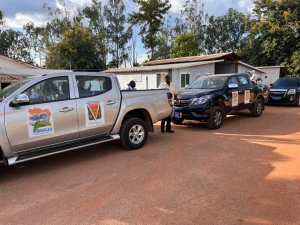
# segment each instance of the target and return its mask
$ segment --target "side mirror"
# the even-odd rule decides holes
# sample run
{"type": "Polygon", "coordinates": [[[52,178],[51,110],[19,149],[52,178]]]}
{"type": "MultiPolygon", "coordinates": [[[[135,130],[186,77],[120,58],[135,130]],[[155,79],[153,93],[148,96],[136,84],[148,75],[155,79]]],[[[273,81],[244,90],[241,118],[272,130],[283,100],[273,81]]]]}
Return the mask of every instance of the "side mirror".
{"type": "Polygon", "coordinates": [[[190,85],[186,85],[185,88],[186,88],[190,85]]]}
{"type": "Polygon", "coordinates": [[[273,85],[273,83],[269,85],[272,87],[273,85]]]}
{"type": "Polygon", "coordinates": [[[238,88],[238,84],[228,84],[228,88],[231,89],[238,88]]]}
{"type": "Polygon", "coordinates": [[[23,94],[16,95],[13,99],[12,102],[14,105],[24,104],[25,103],[29,103],[30,101],[30,100],[28,96],[28,95],[23,93],[23,94]]]}

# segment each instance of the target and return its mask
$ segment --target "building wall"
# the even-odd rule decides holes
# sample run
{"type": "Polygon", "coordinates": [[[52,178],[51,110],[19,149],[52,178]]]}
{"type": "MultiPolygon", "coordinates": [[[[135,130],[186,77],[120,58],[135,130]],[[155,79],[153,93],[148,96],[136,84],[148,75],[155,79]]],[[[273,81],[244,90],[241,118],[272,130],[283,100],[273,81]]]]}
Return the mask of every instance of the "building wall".
{"type": "MultiPolygon", "coordinates": [[[[238,73],[246,73],[244,72],[248,71],[252,73],[253,69],[250,68],[240,64],[238,66],[238,73]]],[[[258,77],[264,81],[259,81],[256,83],[261,84],[265,84],[263,77],[264,77],[264,73],[257,71],[253,72],[256,73],[254,74],[258,76],[256,77],[258,77]]]]}
{"type": "Polygon", "coordinates": [[[157,79],[157,74],[161,74],[161,79],[160,83],[163,80],[164,76],[164,75],[168,74],[168,71],[151,71],[147,72],[138,72],[120,73],[116,73],[114,74],[118,77],[121,88],[121,89],[125,89],[127,88],[127,84],[132,80],[134,80],[136,83],[136,87],[138,90],[142,90],[147,89],[147,85],[148,87],[148,89],[154,89],[158,87],[156,87],[157,79]]]}
{"type": "Polygon", "coordinates": [[[215,72],[215,74],[222,74],[237,73],[237,64],[216,64],[215,69],[216,67],[215,72]]]}
{"type": "Polygon", "coordinates": [[[266,72],[266,74],[263,74],[262,83],[266,85],[270,86],[270,84],[273,84],[278,78],[279,80],[280,74],[280,67],[276,68],[272,67],[274,68],[260,68],[266,72]]]}
{"type": "Polygon", "coordinates": [[[181,74],[185,74],[189,73],[190,75],[190,83],[191,83],[200,77],[201,77],[207,74],[214,74],[215,72],[215,65],[213,62],[212,64],[202,65],[190,67],[175,69],[172,70],[172,82],[176,84],[177,88],[180,89],[181,87],[181,74]]]}

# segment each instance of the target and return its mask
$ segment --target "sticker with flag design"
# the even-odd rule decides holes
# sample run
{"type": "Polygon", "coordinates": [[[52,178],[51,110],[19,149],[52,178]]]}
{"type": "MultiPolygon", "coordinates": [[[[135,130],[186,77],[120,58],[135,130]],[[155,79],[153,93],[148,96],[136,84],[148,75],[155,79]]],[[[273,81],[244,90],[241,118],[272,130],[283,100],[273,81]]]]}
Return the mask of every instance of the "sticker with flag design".
{"type": "Polygon", "coordinates": [[[105,124],[104,111],[103,101],[94,101],[92,102],[86,102],[84,103],[85,115],[86,127],[97,126],[105,124]]]}

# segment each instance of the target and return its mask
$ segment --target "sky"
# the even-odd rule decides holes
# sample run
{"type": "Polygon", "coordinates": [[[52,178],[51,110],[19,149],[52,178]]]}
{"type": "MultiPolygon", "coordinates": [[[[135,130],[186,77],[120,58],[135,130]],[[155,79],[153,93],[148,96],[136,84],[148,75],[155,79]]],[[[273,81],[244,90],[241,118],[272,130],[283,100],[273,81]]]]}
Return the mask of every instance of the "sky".
{"type": "MultiPolygon", "coordinates": [[[[45,24],[49,19],[45,14],[46,13],[42,9],[43,4],[45,3],[55,11],[57,0],[0,0],[0,10],[4,12],[4,19],[6,24],[6,28],[20,29],[27,23],[31,21],[35,23],[36,26],[41,26],[45,24]]],[[[253,0],[201,0],[204,4],[204,11],[210,15],[219,16],[227,13],[228,8],[233,8],[241,12],[245,13],[249,11],[252,7],[253,0]]],[[[67,8],[71,11],[77,8],[83,8],[86,6],[91,6],[92,2],[91,0],[65,0],[67,8]]],[[[172,5],[169,13],[173,15],[179,15],[180,13],[181,7],[185,2],[187,0],[168,0],[172,5]]],[[[137,44],[138,62],[141,63],[146,59],[146,54],[147,50],[143,48],[143,44],[141,42],[139,38],[137,40],[137,44]]],[[[126,7],[127,13],[137,10],[137,6],[135,4],[132,0],[123,0],[126,7]]],[[[102,0],[102,5],[106,5],[108,0],[102,0]]]]}

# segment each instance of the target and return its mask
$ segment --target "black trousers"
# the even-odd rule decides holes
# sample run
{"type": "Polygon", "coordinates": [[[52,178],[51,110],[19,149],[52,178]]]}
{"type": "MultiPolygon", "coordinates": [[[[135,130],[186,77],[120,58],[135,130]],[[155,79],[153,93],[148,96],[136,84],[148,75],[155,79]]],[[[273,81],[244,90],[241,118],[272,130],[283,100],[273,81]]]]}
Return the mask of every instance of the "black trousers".
{"type": "Polygon", "coordinates": [[[163,130],[165,126],[165,122],[166,124],[166,130],[168,130],[166,131],[171,130],[171,116],[170,116],[166,118],[161,121],[161,130],[163,130]]]}

